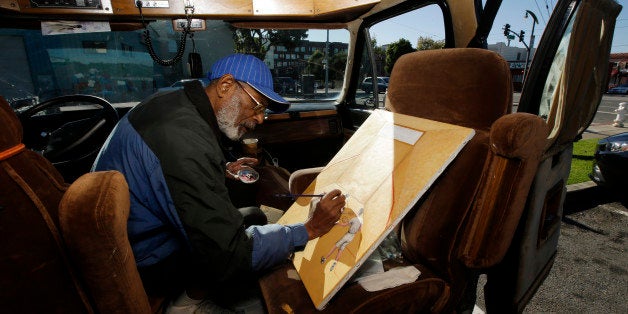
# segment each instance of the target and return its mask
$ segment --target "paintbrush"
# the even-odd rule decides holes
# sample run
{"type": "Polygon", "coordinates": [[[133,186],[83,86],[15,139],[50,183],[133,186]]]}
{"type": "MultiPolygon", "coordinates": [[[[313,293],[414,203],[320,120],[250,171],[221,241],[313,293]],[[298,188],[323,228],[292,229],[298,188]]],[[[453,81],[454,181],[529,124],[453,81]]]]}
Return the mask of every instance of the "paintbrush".
{"type": "Polygon", "coordinates": [[[294,199],[300,197],[322,197],[326,194],[274,194],[275,197],[286,197],[294,199]]]}

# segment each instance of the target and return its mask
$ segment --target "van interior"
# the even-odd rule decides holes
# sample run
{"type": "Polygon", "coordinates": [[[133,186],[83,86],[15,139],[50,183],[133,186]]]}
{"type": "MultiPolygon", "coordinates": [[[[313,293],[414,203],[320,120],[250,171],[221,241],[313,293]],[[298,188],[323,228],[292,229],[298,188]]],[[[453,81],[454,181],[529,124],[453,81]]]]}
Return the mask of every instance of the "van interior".
{"type": "MultiPolygon", "coordinates": [[[[622,8],[615,0],[557,0],[526,73],[518,106],[513,106],[513,79],[508,61],[487,48],[487,40],[502,0],[342,0],[338,1],[216,0],[0,0],[0,166],[0,306],[9,313],[162,313],[169,296],[147,294],[142,285],[126,232],[130,196],[124,176],[115,172],[89,172],[97,154],[120,118],[150,95],[172,89],[183,80],[205,80],[213,62],[233,52],[253,54],[268,64],[275,79],[274,90],[292,103],[285,113],[267,112],[265,122],[244,137],[259,140],[260,172],[290,193],[301,193],[375,110],[385,110],[475,129],[474,137],[394,230],[402,256],[384,263],[385,269],[411,264],[422,272],[414,282],[378,291],[368,291],[356,283],[345,284],[322,312],[382,313],[399,312],[463,312],[473,310],[480,275],[488,276],[484,291],[487,312],[522,312],[551,270],[557,251],[560,225],[573,144],[591,122],[608,81],[608,61],[616,18],[622,8]],[[439,46],[403,51],[404,41],[395,42],[394,62],[387,61],[387,50],[378,45],[373,30],[400,27],[409,21],[430,21],[439,28],[439,46]],[[372,77],[390,78],[384,87],[363,84],[372,77]]],[[[301,281],[293,276],[294,266],[288,262],[258,276],[262,307],[269,313],[317,313],[301,281]]],[[[261,188],[238,205],[265,205],[284,211],[291,205],[290,200],[272,198],[261,188]]],[[[231,142],[227,154],[244,156],[240,142],[231,142]]],[[[236,186],[242,192],[256,187],[236,186]]],[[[417,38],[430,38],[417,30],[417,38]]]]}

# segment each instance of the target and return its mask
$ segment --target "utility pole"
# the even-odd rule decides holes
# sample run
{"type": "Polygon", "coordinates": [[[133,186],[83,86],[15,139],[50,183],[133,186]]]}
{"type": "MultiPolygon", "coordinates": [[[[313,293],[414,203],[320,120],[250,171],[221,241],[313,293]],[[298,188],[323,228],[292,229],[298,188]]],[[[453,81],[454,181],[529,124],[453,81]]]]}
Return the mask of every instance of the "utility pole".
{"type": "Polygon", "coordinates": [[[533,47],[535,38],[534,35],[535,24],[539,24],[537,18],[533,12],[526,10],[525,19],[530,15],[534,19],[531,32],[529,45],[524,41],[525,31],[521,30],[518,34],[510,29],[510,24],[505,24],[503,30],[504,30],[504,34],[508,40],[508,43],[516,36],[519,40],[525,47],[527,52],[526,55],[525,65],[523,71],[523,78],[522,83],[524,83],[527,77],[528,71],[528,66],[530,59],[531,51],[533,47]]]}
{"type": "Polygon", "coordinates": [[[325,83],[324,81],[325,87],[325,93],[326,97],[328,95],[328,91],[329,69],[329,30],[327,30],[327,34],[325,50],[325,58],[324,62],[325,76],[325,83]]]}
{"type": "MultiPolygon", "coordinates": [[[[527,78],[528,70],[528,66],[530,58],[531,50],[534,46],[534,38],[535,40],[534,34],[535,24],[539,24],[537,18],[533,12],[528,10],[526,10],[525,18],[529,17],[528,16],[528,15],[532,16],[533,20],[532,28],[530,38],[530,42],[527,48],[526,60],[524,70],[523,83],[527,78]]],[[[524,38],[520,38],[521,41],[524,38]]]]}

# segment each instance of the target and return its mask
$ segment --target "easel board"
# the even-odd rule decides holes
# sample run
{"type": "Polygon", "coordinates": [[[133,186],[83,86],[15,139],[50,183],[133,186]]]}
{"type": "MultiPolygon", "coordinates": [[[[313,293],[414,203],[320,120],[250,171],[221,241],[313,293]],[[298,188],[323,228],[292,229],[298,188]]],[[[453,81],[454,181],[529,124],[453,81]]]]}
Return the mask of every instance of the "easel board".
{"type": "MultiPolygon", "coordinates": [[[[310,194],[324,193],[336,188],[348,195],[345,208],[338,223],[326,234],[307,243],[303,251],[295,252],[292,261],[316,308],[321,310],[358,269],[387,235],[393,229],[424,194],[475,133],[473,129],[376,109],[320,173],[303,193],[310,194]]],[[[299,198],[277,222],[281,224],[304,222],[308,219],[310,198],[299,198]]]]}

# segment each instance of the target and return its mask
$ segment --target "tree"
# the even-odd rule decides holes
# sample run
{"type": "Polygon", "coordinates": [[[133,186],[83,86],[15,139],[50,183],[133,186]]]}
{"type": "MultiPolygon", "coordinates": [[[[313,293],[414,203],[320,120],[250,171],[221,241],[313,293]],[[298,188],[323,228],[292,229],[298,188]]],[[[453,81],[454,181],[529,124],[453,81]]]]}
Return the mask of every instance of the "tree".
{"type": "Polygon", "coordinates": [[[280,46],[286,47],[287,51],[292,51],[301,44],[301,42],[308,37],[307,30],[276,30],[268,32],[271,45],[280,46]]]}
{"type": "Polygon", "coordinates": [[[307,62],[306,68],[306,72],[315,76],[315,78],[320,79],[324,77],[323,66],[324,55],[321,51],[317,50],[310,55],[310,57],[307,62]]]}
{"type": "Polygon", "coordinates": [[[254,55],[263,60],[270,46],[282,46],[286,47],[287,51],[291,51],[300,44],[302,40],[306,39],[308,35],[306,30],[278,30],[256,29],[249,29],[233,28],[233,36],[235,47],[235,52],[254,55]]]}
{"type": "Polygon", "coordinates": [[[344,79],[345,68],[347,63],[347,52],[339,52],[331,57],[329,68],[329,72],[330,74],[329,79],[334,80],[340,80],[344,79]]]}
{"type": "Polygon", "coordinates": [[[417,50],[421,51],[422,50],[442,49],[445,45],[445,41],[443,40],[435,40],[431,38],[427,37],[422,37],[422,36],[418,38],[417,45],[417,50]]]}
{"type": "Polygon", "coordinates": [[[255,56],[262,60],[263,60],[270,45],[270,41],[269,36],[267,30],[259,29],[235,29],[234,27],[233,36],[235,47],[234,49],[236,53],[250,54],[255,56]]]}
{"type": "MultiPolygon", "coordinates": [[[[330,56],[329,61],[329,80],[342,80],[344,77],[344,71],[346,66],[347,58],[347,52],[340,52],[330,56]]],[[[306,73],[313,74],[317,80],[324,80],[325,76],[324,61],[324,53],[318,50],[315,50],[307,61],[306,73]]]]}
{"type": "Polygon", "coordinates": [[[416,49],[412,48],[411,43],[407,40],[402,38],[395,42],[389,45],[386,51],[386,60],[385,71],[390,74],[397,59],[404,54],[416,51],[416,49]]]}
{"type": "Polygon", "coordinates": [[[385,76],[384,70],[385,72],[386,52],[384,48],[380,46],[377,46],[377,41],[374,37],[371,41],[371,45],[373,53],[373,56],[376,68],[376,72],[379,77],[381,73],[385,76]]]}

